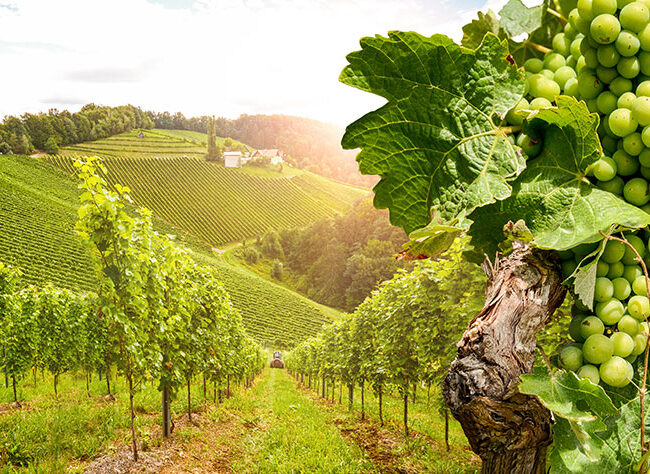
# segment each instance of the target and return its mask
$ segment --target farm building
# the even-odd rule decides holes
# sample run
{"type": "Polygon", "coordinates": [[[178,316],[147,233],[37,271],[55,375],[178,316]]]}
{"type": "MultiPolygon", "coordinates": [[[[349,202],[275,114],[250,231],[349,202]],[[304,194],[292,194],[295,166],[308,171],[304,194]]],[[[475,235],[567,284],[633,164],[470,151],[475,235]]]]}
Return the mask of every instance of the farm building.
{"type": "Polygon", "coordinates": [[[223,156],[225,167],[236,168],[242,168],[242,152],[223,152],[223,156]]]}
{"type": "Polygon", "coordinates": [[[282,152],[277,149],[261,149],[253,152],[250,159],[260,158],[264,157],[265,158],[270,158],[270,163],[274,165],[281,163],[284,163],[283,156],[282,152]]]}

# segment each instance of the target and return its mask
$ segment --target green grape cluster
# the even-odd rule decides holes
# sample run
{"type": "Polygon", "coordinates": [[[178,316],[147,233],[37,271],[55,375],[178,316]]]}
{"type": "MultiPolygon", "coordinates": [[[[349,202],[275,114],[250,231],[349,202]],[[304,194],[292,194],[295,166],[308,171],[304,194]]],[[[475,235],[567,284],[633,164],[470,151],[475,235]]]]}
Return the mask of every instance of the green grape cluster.
{"type": "MultiPolygon", "coordinates": [[[[599,133],[605,154],[587,170],[588,176],[593,177],[598,187],[619,196],[650,213],[650,0],[579,0],[576,9],[571,11],[563,32],[556,34],[552,41],[553,49],[542,58],[530,58],[523,64],[527,74],[527,96],[507,116],[509,123],[520,123],[530,111],[552,106],[555,96],[561,94],[572,96],[585,101],[590,111],[601,116],[599,133]]],[[[525,145],[521,148],[530,158],[540,152],[533,149],[531,154],[525,145]]],[[[516,139],[517,143],[532,140],[521,136],[516,139]]]]}
{"type": "MultiPolygon", "coordinates": [[[[623,387],[629,383],[634,373],[632,362],[645,351],[649,329],[646,319],[650,316],[650,300],[647,293],[646,282],[641,266],[637,262],[635,252],[622,242],[609,239],[597,264],[594,299],[595,307],[593,314],[577,299],[573,309],[573,317],[569,327],[569,332],[574,342],[565,347],[559,355],[559,363],[565,369],[575,371],[580,377],[587,378],[596,384],[601,381],[613,387],[623,387]]],[[[584,244],[570,251],[560,253],[563,271],[567,277],[575,270],[577,263],[584,260],[596,250],[598,244],[584,244]]],[[[650,261],[650,230],[626,233],[626,237],[644,261],[650,261]]]]}

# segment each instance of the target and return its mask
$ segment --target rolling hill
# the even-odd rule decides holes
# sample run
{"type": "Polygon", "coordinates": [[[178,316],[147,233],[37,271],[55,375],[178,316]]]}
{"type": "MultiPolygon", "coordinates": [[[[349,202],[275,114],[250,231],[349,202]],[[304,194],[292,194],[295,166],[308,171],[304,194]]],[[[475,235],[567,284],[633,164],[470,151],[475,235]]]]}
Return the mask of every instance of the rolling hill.
{"type": "MultiPolygon", "coordinates": [[[[226,168],[221,164],[198,159],[202,154],[191,154],[200,147],[184,139],[148,133],[141,140],[133,133],[118,135],[111,138],[74,147],[86,149],[86,153],[101,156],[108,170],[107,181],[128,186],[136,204],[151,209],[157,217],[201,239],[214,247],[264,234],[269,228],[277,229],[300,226],[350,208],[355,202],[368,194],[367,190],[327,179],[311,173],[286,167],[284,172],[267,172],[263,176],[247,171],[247,167],[240,169],[226,168]],[[132,143],[136,144],[121,149],[121,143],[132,143]],[[138,147],[147,151],[131,152],[138,147]],[[161,146],[162,142],[177,144],[161,146]]],[[[75,157],[65,153],[43,157],[46,161],[71,174],[75,157]]]]}
{"type": "MultiPolygon", "coordinates": [[[[15,265],[22,270],[27,281],[37,285],[48,281],[65,288],[94,290],[97,284],[90,255],[74,232],[79,201],[76,183],[70,176],[39,159],[23,156],[0,156],[0,261],[15,265]]],[[[234,306],[240,310],[249,333],[259,341],[270,343],[299,341],[318,332],[322,324],[331,320],[332,311],[274,283],[242,269],[231,266],[214,254],[205,242],[157,218],[155,224],[157,231],[175,235],[181,244],[190,248],[198,261],[215,267],[222,282],[231,295],[234,306]]]]}

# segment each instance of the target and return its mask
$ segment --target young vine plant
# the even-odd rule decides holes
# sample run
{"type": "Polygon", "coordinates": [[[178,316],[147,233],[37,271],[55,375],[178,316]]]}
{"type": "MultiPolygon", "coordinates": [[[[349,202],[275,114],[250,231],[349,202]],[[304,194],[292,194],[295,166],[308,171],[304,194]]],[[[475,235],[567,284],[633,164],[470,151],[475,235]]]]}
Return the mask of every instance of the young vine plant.
{"type": "Polygon", "coordinates": [[[650,0],[545,0],[541,6],[528,7],[519,0],[510,0],[496,16],[491,10],[464,27],[461,45],[442,35],[427,37],[409,31],[361,39],[361,50],[351,53],[340,78],[343,83],[385,98],[386,104],[349,125],[342,142],[344,148],[361,150],[357,158],[361,172],[382,177],[375,188],[375,206],[389,209],[391,221],[411,235],[406,251],[422,258],[444,252],[460,234],[470,235],[472,248],[466,258],[479,263],[486,255],[509,253],[515,240],[556,254],[574,300],[569,343],[546,365],[523,377],[519,391],[535,395],[555,414],[554,443],[549,459],[552,472],[646,472],[645,409],[644,405],[650,308],[646,263],[650,263],[650,0]]]}

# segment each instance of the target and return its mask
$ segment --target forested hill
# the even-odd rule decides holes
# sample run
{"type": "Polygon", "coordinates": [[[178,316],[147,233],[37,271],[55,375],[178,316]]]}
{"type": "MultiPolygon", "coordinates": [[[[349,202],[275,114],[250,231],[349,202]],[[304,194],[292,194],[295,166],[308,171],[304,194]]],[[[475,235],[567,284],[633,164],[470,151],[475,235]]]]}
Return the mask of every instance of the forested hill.
{"type": "MultiPolygon", "coordinates": [[[[283,115],[241,115],[238,119],[232,120],[221,117],[216,120],[216,135],[223,137],[230,137],[259,149],[277,148],[288,154],[291,162],[300,168],[309,170],[318,174],[356,185],[372,186],[377,177],[361,175],[355,160],[356,152],[343,150],[340,144],[343,130],[334,125],[307,118],[283,115]]],[[[148,112],[156,128],[193,130],[206,133],[208,117],[188,118],[179,113],[172,115],[167,112],[159,113],[148,112]]]]}

